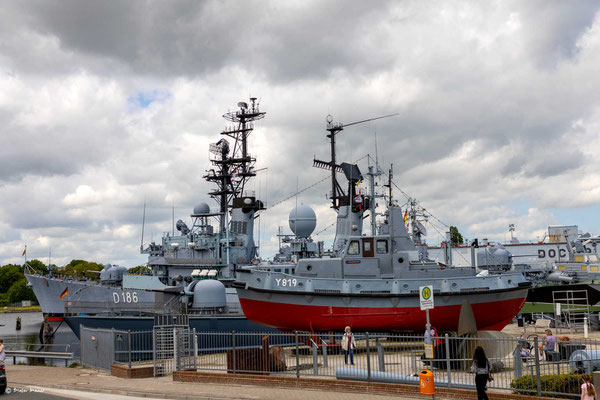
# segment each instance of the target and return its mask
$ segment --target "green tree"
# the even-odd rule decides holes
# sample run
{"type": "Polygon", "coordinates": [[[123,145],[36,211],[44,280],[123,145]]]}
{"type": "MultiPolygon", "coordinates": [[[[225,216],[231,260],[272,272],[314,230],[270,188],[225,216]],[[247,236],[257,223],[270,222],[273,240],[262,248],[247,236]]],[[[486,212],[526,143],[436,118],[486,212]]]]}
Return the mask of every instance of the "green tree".
{"type": "Polygon", "coordinates": [[[22,266],[13,264],[9,264],[0,268],[0,293],[7,293],[12,285],[16,282],[24,279],[24,275],[22,271],[22,266]]]}
{"type": "Polygon", "coordinates": [[[12,285],[8,291],[8,299],[9,303],[13,303],[25,300],[36,300],[33,290],[27,286],[27,281],[24,279],[16,282],[12,285]]]}
{"type": "Polygon", "coordinates": [[[129,269],[128,272],[128,273],[132,274],[145,275],[151,275],[151,270],[148,266],[144,265],[140,265],[129,269]]]}
{"type": "Polygon", "coordinates": [[[42,274],[46,274],[48,273],[48,269],[46,265],[42,262],[40,260],[34,259],[33,260],[29,260],[27,263],[31,269],[32,268],[36,273],[42,274]]]}
{"type": "Polygon", "coordinates": [[[456,226],[450,226],[449,229],[451,240],[452,245],[455,246],[463,244],[463,238],[456,226]]]}
{"type": "Polygon", "coordinates": [[[10,304],[8,298],[8,294],[6,293],[0,293],[0,306],[5,307],[3,306],[7,306],[10,304]]]}
{"type": "Polygon", "coordinates": [[[60,269],[61,273],[68,276],[72,276],[80,278],[87,277],[88,279],[92,279],[96,280],[99,279],[99,273],[89,271],[101,271],[104,267],[103,265],[83,260],[72,260],[71,262],[60,269]]]}

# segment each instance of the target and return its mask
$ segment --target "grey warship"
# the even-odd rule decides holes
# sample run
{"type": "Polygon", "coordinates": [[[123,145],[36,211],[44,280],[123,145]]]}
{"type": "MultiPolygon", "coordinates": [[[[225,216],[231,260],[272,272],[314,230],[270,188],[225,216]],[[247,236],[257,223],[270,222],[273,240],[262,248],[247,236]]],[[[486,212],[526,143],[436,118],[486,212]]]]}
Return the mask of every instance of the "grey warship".
{"type": "Polygon", "coordinates": [[[129,274],[125,267],[107,264],[101,272],[99,282],[72,279],[55,276],[51,273],[45,276],[27,272],[26,277],[38,299],[44,314],[51,316],[62,316],[78,336],[81,323],[89,327],[110,327],[136,330],[153,328],[154,315],[188,313],[191,327],[200,330],[264,331],[269,329],[244,318],[236,292],[230,286],[240,265],[249,265],[258,252],[253,238],[254,220],[259,212],[265,209],[263,202],[246,188],[248,181],[256,175],[255,165],[256,159],[249,153],[248,140],[256,121],[264,118],[265,112],[261,112],[256,98],[251,98],[250,103],[239,102],[236,110],[222,115],[231,124],[221,132],[222,139],[210,145],[210,159],[212,166],[203,177],[216,188],[208,194],[216,201],[218,207],[212,210],[206,202],[196,205],[191,216],[191,227],[182,220],[176,222],[177,232],[163,234],[161,242],[144,245],[143,232],[140,252],[148,255],[148,264],[151,274],[129,274]]]}

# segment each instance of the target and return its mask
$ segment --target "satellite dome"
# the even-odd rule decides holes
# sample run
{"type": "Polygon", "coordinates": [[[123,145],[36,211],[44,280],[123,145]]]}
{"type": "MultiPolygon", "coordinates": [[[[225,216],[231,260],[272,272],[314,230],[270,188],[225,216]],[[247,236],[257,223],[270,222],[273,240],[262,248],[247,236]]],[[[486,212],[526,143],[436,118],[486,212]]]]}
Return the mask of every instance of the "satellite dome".
{"type": "Polygon", "coordinates": [[[299,205],[290,212],[289,217],[289,226],[293,233],[299,237],[305,238],[309,237],[314,230],[316,226],[316,215],[313,209],[305,205],[299,205]]]}
{"type": "Polygon", "coordinates": [[[205,214],[211,213],[210,212],[210,208],[208,204],[204,202],[199,202],[193,209],[193,210],[194,215],[205,214]]]}
{"type": "Polygon", "coordinates": [[[193,308],[214,308],[225,307],[227,303],[225,286],[219,281],[211,279],[198,281],[194,288],[193,304],[193,308]]]}

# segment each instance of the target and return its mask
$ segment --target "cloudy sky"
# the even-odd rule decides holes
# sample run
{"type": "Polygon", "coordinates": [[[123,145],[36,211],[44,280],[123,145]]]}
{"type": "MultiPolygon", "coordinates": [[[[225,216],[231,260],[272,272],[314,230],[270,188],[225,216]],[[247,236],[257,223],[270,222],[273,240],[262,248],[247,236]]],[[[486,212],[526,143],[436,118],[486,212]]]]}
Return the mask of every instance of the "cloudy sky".
{"type": "MultiPolygon", "coordinates": [[[[146,243],[171,229],[171,208],[178,218],[188,219],[194,204],[204,201],[214,204],[206,194],[211,187],[201,179],[208,166],[208,145],[219,140],[226,121],[220,116],[251,95],[259,97],[267,118],[257,123],[250,141],[251,151],[258,159],[257,168],[268,167],[252,185],[269,206],[326,176],[326,172],[312,168],[312,156],[328,159],[328,145],[324,132],[326,114],[343,123],[395,112],[399,116],[348,128],[339,137],[339,159],[360,161],[366,172],[365,154],[375,155],[375,133],[383,169],[394,163],[394,182],[447,225],[456,225],[465,236],[507,240],[509,223],[515,223],[519,239],[537,240],[550,224],[576,224],[584,231],[600,234],[600,17],[598,1],[457,1],[453,2],[393,1],[167,1],[5,1],[0,6],[0,264],[20,261],[25,244],[30,258],[46,259],[51,248],[53,261],[60,265],[77,258],[135,266],[146,260],[139,252],[143,201],[147,201],[146,243]]],[[[278,241],[272,236],[279,225],[285,227],[295,198],[267,210],[260,219],[262,256],[273,255],[278,241]]],[[[318,216],[317,232],[329,226],[335,218],[327,200],[327,181],[302,193],[296,201],[313,206],[318,216]]],[[[443,226],[430,227],[429,243],[438,243],[443,226]]],[[[316,238],[330,242],[334,231],[331,227],[316,238]]],[[[398,190],[396,197],[402,205],[405,199],[398,190]]]]}

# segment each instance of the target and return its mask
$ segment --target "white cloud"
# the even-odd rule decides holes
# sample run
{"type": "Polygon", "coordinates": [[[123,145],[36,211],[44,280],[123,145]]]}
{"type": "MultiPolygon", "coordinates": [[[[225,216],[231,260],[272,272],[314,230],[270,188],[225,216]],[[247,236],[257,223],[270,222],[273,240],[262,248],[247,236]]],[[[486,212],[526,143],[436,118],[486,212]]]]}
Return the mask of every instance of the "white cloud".
{"type": "MultiPolygon", "coordinates": [[[[351,4],[338,2],[280,3],[177,2],[166,7],[154,2],[141,5],[108,2],[84,6],[76,2],[41,3],[3,6],[0,18],[9,22],[0,27],[0,263],[17,262],[26,242],[32,256],[45,258],[50,246],[56,263],[78,258],[135,265],[145,261],[139,250],[143,203],[147,204],[146,241],[170,229],[173,205],[178,219],[186,217],[198,201],[210,201],[203,176],[208,166],[208,144],[218,141],[225,122],[220,116],[250,94],[258,96],[267,115],[250,138],[251,151],[266,170],[250,185],[269,205],[326,176],[326,172],[312,168],[312,157],[328,159],[329,146],[325,136],[325,116],[330,113],[336,121],[345,123],[398,111],[399,116],[347,128],[338,136],[338,159],[351,162],[375,151],[374,136],[377,132],[379,156],[385,171],[393,161],[396,183],[447,224],[458,226],[465,236],[503,240],[509,223],[515,223],[520,238],[537,239],[549,223],[580,224],[582,229],[600,233],[599,217],[580,218],[577,209],[595,207],[600,203],[598,73],[600,69],[600,22],[595,1],[568,6],[558,2],[502,2],[489,5],[466,1],[455,3],[386,2],[351,4]],[[241,20],[231,7],[248,16],[241,20]]],[[[261,218],[262,255],[276,251],[278,225],[288,232],[287,218],[294,199],[266,211],[261,218]]],[[[327,180],[298,196],[298,201],[312,206],[319,217],[315,234],[336,220],[325,196],[330,190],[327,180]]],[[[333,240],[334,227],[319,234],[318,240],[333,240]]],[[[429,241],[436,242],[438,233],[432,227],[429,241]]]]}

